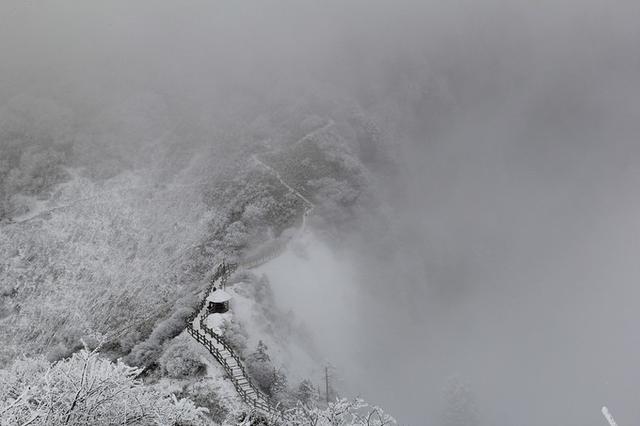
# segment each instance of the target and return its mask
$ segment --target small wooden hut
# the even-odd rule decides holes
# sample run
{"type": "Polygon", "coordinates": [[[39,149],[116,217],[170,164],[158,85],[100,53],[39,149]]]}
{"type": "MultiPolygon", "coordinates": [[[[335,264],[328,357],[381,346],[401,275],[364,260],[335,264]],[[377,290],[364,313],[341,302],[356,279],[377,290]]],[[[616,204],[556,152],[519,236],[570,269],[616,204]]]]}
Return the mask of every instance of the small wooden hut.
{"type": "Polygon", "coordinates": [[[207,308],[209,313],[226,313],[229,309],[229,302],[231,297],[228,293],[221,289],[214,289],[206,299],[207,303],[207,308]]]}

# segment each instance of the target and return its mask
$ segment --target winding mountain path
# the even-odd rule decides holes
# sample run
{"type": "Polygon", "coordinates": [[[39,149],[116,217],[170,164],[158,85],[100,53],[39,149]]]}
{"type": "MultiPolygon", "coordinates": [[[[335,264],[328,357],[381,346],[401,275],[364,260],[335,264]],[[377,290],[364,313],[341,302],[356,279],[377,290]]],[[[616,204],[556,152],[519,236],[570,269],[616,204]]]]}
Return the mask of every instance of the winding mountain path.
{"type": "Polygon", "coordinates": [[[187,330],[190,335],[206,348],[220,364],[229,377],[239,395],[246,404],[265,415],[286,421],[286,414],[272,403],[267,396],[253,384],[240,358],[223,338],[206,325],[205,321],[209,313],[207,307],[206,299],[216,287],[223,287],[228,277],[237,269],[237,265],[222,262],[216,270],[212,282],[200,304],[198,311],[189,319],[187,330]]]}
{"type": "MultiPolygon", "coordinates": [[[[252,382],[240,358],[221,336],[216,333],[204,323],[208,315],[206,299],[215,289],[223,287],[230,275],[237,269],[238,265],[223,262],[218,267],[197,311],[188,319],[187,332],[207,349],[222,366],[230,378],[236,390],[245,403],[264,415],[275,419],[287,421],[288,417],[284,411],[272,403],[268,396],[258,389],[252,382]]],[[[297,234],[304,232],[308,216],[316,205],[284,180],[279,172],[261,160],[257,154],[252,154],[253,161],[269,170],[279,181],[285,187],[304,202],[305,209],[302,215],[302,222],[297,234]]],[[[272,250],[255,259],[245,259],[241,264],[243,268],[250,269],[261,265],[279,256],[294,237],[292,237],[283,243],[274,245],[272,250]]],[[[335,123],[330,119],[326,124],[302,137],[297,143],[322,131],[335,123]]]]}
{"type": "Polygon", "coordinates": [[[223,338],[206,325],[205,321],[208,315],[208,310],[206,300],[214,288],[223,286],[228,278],[238,267],[234,264],[227,264],[223,262],[217,269],[205,296],[202,300],[198,311],[188,320],[187,332],[205,347],[222,366],[229,377],[242,400],[248,405],[264,415],[281,420],[287,420],[286,413],[270,401],[269,397],[257,388],[252,382],[240,358],[223,338]]]}
{"type": "MultiPolygon", "coordinates": [[[[254,154],[250,157],[255,163],[265,168],[277,178],[279,182],[293,194],[303,201],[305,208],[302,217],[301,225],[295,234],[300,236],[306,229],[308,217],[315,207],[315,204],[283,179],[280,173],[261,159],[258,154],[254,154]]],[[[257,256],[249,256],[241,261],[242,266],[246,269],[252,269],[262,265],[274,259],[284,252],[287,247],[289,242],[295,239],[295,235],[282,241],[276,241],[267,253],[263,253],[257,256]]],[[[324,125],[308,133],[295,142],[295,145],[322,132],[335,124],[334,120],[330,119],[324,125]]]]}

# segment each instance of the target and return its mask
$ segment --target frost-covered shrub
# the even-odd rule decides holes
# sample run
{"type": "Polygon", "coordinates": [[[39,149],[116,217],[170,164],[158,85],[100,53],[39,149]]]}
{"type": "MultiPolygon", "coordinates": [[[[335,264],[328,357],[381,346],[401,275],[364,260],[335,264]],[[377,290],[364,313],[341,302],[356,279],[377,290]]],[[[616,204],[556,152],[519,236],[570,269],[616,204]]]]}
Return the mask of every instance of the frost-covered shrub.
{"type": "Polygon", "coordinates": [[[17,360],[7,370],[0,370],[0,425],[26,424],[37,425],[93,425],[97,426],[119,424],[160,425],[204,425],[204,416],[206,409],[196,407],[192,401],[163,395],[152,388],[144,386],[141,381],[136,379],[142,369],[128,366],[121,362],[114,363],[102,358],[94,351],[83,350],[64,360],[52,365],[42,358],[17,360]]]}
{"type": "Polygon", "coordinates": [[[170,377],[175,378],[184,378],[193,376],[199,372],[204,368],[204,363],[200,360],[200,356],[185,342],[171,344],[160,358],[159,363],[164,373],[170,377]]]}
{"type": "Polygon", "coordinates": [[[142,334],[137,330],[131,330],[120,338],[118,343],[123,353],[128,353],[132,351],[133,347],[141,340],[142,334]]]}
{"type": "Polygon", "coordinates": [[[173,338],[185,329],[188,317],[195,311],[198,302],[196,297],[191,296],[178,300],[174,306],[175,309],[172,315],[168,318],[160,322],[153,330],[147,340],[137,344],[125,360],[133,365],[142,366],[147,366],[157,361],[163,350],[163,344],[168,340],[173,338]]]}
{"type": "Polygon", "coordinates": [[[247,345],[248,335],[242,324],[237,321],[233,320],[225,320],[222,325],[221,328],[222,335],[225,341],[233,348],[236,353],[240,354],[244,354],[247,349],[247,345]]]}
{"type": "Polygon", "coordinates": [[[186,391],[190,399],[193,400],[196,405],[207,408],[209,416],[214,422],[222,424],[228,416],[230,412],[229,408],[222,400],[217,390],[210,381],[200,381],[188,387],[186,391]]]}
{"type": "Polygon", "coordinates": [[[288,412],[290,423],[302,426],[388,426],[397,425],[396,420],[377,406],[372,406],[360,399],[350,400],[343,398],[330,403],[327,408],[323,409],[313,406],[308,406],[300,403],[293,409],[288,412]]]}
{"type": "Polygon", "coordinates": [[[136,345],[132,351],[126,358],[126,362],[139,366],[149,366],[157,361],[162,352],[162,347],[160,342],[156,340],[147,340],[136,345]]]}
{"type": "Polygon", "coordinates": [[[242,221],[236,221],[227,227],[225,237],[224,235],[223,244],[226,246],[237,249],[242,248],[246,246],[249,240],[249,238],[246,227],[242,221]]]}

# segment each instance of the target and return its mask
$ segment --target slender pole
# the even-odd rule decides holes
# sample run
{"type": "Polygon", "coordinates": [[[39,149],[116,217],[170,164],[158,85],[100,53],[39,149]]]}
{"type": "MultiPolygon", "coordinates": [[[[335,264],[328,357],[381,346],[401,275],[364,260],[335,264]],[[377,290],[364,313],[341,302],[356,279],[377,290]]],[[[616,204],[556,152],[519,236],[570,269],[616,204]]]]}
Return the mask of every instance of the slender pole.
{"type": "Polygon", "coordinates": [[[325,388],[326,400],[327,406],[329,403],[329,381],[328,366],[325,366],[325,388]]]}

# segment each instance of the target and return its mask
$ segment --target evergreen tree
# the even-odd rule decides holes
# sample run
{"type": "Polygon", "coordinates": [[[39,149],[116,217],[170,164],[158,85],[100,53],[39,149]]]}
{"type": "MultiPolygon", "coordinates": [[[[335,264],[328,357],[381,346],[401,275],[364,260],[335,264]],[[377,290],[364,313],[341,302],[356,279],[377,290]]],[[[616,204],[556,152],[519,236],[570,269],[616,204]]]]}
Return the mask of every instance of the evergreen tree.
{"type": "Polygon", "coordinates": [[[296,399],[306,405],[312,404],[316,404],[320,399],[320,395],[318,390],[309,379],[304,379],[298,386],[295,392],[296,399]]]}

